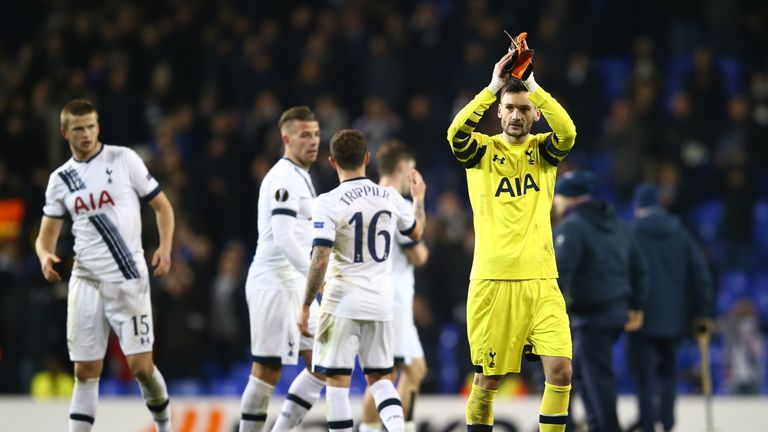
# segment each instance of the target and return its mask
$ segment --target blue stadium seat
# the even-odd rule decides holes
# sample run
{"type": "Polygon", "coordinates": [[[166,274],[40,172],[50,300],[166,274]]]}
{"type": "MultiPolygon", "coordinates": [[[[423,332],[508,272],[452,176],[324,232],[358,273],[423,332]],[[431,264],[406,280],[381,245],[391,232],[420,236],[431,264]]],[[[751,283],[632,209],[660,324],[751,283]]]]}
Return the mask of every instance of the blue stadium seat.
{"type": "Polygon", "coordinates": [[[756,275],[754,279],[753,290],[753,295],[754,301],[760,315],[761,320],[764,324],[768,323],[768,272],[763,272],[756,275]]]}
{"type": "Polygon", "coordinates": [[[716,314],[723,314],[727,313],[740,297],[751,297],[752,293],[750,280],[746,272],[740,271],[731,271],[722,274],[720,278],[719,289],[717,290],[716,305],[716,314]]]}
{"type": "Polygon", "coordinates": [[[765,269],[766,263],[768,263],[768,200],[758,200],[754,207],[753,231],[754,251],[754,255],[755,265],[757,269],[765,269]]]}
{"type": "Polygon", "coordinates": [[[169,394],[176,396],[199,396],[205,394],[205,387],[201,380],[192,378],[180,379],[172,380],[168,385],[169,394]]]}
{"type": "Polygon", "coordinates": [[[603,78],[604,92],[606,101],[610,102],[618,98],[622,97],[625,91],[625,85],[627,77],[630,73],[632,68],[631,60],[625,57],[606,57],[598,60],[598,67],[603,78]]]}
{"type": "Polygon", "coordinates": [[[232,396],[241,397],[247,383],[247,378],[235,379],[237,378],[226,377],[228,378],[217,378],[212,380],[209,384],[208,394],[219,396],[232,396]]]}
{"type": "Polygon", "coordinates": [[[730,97],[738,94],[742,94],[744,90],[743,67],[742,63],[736,57],[726,56],[720,56],[718,59],[718,64],[723,77],[722,81],[726,95],[730,97]]]}
{"type": "Polygon", "coordinates": [[[456,360],[456,352],[461,334],[456,324],[445,324],[441,327],[440,334],[440,342],[438,352],[440,363],[439,371],[440,377],[441,391],[445,393],[454,393],[458,392],[463,384],[460,374],[460,370],[456,360]]]}
{"type": "Polygon", "coordinates": [[[100,379],[99,382],[99,394],[103,396],[120,396],[126,394],[126,387],[124,383],[117,378],[108,376],[100,379]]]}
{"type": "Polygon", "coordinates": [[[712,200],[697,205],[690,212],[689,217],[693,230],[697,238],[706,246],[713,246],[720,240],[720,228],[722,223],[724,210],[722,202],[718,200],[712,200]]]}

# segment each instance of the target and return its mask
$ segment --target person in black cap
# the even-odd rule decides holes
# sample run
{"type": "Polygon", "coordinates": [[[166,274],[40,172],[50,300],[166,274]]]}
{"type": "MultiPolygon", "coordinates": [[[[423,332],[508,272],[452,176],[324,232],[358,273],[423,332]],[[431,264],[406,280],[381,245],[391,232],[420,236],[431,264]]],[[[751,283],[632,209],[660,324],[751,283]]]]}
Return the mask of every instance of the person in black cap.
{"type": "Polygon", "coordinates": [[[657,421],[661,422],[665,431],[671,431],[674,425],[674,404],[676,395],[675,354],[679,342],[689,331],[692,324],[695,330],[709,335],[712,330],[713,293],[710,274],[698,246],[677,218],[667,213],[660,205],[658,188],[650,184],[642,184],[636,188],[634,196],[635,218],[630,227],[633,238],[643,254],[649,270],[649,287],[648,298],[664,300],[646,302],[644,309],[645,325],[637,332],[630,335],[628,341],[628,354],[629,364],[637,389],[640,416],[638,424],[633,430],[652,432],[657,421]]]}
{"type": "MultiPolygon", "coordinates": [[[[628,225],[620,218],[610,204],[591,198],[594,181],[591,173],[584,171],[568,172],[559,178],[555,187],[554,208],[557,216],[563,219],[554,232],[556,260],[559,272],[559,283],[566,301],[566,307],[570,317],[573,339],[573,373],[574,390],[582,396],[590,431],[620,432],[616,409],[616,393],[612,362],[613,346],[623,331],[636,332],[643,326],[643,305],[647,288],[646,270],[641,254],[632,239],[628,225]]],[[[573,430],[574,426],[569,424],[567,430],[573,430]]]]}

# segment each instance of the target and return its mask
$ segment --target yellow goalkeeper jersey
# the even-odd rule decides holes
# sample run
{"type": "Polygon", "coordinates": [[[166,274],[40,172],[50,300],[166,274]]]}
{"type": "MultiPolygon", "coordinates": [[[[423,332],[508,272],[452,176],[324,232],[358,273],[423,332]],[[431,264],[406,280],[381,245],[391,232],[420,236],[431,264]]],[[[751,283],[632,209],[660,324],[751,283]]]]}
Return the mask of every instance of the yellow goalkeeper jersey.
{"type": "Polygon", "coordinates": [[[558,278],[553,246],[550,215],[554,191],[557,165],[568,153],[574,144],[576,133],[575,126],[565,110],[549,93],[540,88],[529,94],[529,99],[542,113],[553,132],[530,135],[526,144],[508,144],[500,135],[490,136],[474,131],[481,117],[496,99],[495,95],[486,87],[457,114],[448,130],[448,139],[454,155],[466,169],[469,196],[474,215],[475,244],[471,279],[520,280],[558,278]]]}

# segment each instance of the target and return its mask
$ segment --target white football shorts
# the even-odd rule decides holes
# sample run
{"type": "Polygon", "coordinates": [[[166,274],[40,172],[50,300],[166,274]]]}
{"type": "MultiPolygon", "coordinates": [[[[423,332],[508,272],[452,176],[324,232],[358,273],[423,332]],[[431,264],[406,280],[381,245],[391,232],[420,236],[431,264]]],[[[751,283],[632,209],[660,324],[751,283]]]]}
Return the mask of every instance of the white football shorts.
{"type": "Polygon", "coordinates": [[[321,313],[318,324],[318,329],[315,335],[315,343],[313,353],[313,370],[328,375],[351,375],[355,364],[355,356],[358,356],[364,373],[377,373],[386,374],[393,371],[394,359],[393,339],[394,337],[392,321],[366,321],[339,317],[328,313],[321,313]]]}
{"type": "Polygon", "coordinates": [[[154,340],[152,311],[148,276],[121,282],[103,282],[71,275],[69,283],[67,321],[67,338],[70,360],[74,362],[100,360],[105,359],[110,327],[118,337],[122,351],[126,355],[151,352],[154,340]]]}
{"type": "Polygon", "coordinates": [[[396,309],[393,316],[396,317],[393,321],[394,333],[394,358],[396,363],[403,363],[406,365],[410,365],[414,359],[423,358],[424,354],[417,330],[413,318],[413,309],[396,309]]]}
{"type": "MultiPolygon", "coordinates": [[[[313,346],[313,338],[302,336],[298,328],[297,319],[303,302],[304,280],[298,280],[283,282],[273,281],[272,285],[267,285],[260,281],[249,279],[246,285],[246,295],[250,319],[251,351],[253,361],[263,364],[284,365],[294,365],[298,363],[298,352],[303,351],[311,351],[313,346]],[[257,289],[264,286],[269,286],[273,289],[257,289]]],[[[309,328],[310,332],[314,332],[319,311],[319,306],[316,300],[310,308],[309,328]]]]}

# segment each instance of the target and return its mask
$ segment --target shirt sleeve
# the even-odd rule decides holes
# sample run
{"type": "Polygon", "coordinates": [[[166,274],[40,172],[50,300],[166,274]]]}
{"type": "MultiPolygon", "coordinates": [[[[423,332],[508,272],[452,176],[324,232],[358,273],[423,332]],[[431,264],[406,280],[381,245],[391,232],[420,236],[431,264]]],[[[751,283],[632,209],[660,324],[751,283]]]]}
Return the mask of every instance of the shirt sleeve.
{"type": "Polygon", "coordinates": [[[151,200],[162,191],[158,182],[150,173],[144,162],[141,158],[134,150],[126,148],[126,162],[130,180],[132,186],[142,201],[147,202],[151,200]]]}
{"type": "Polygon", "coordinates": [[[333,214],[333,209],[321,195],[314,201],[312,210],[313,232],[313,239],[312,246],[321,246],[332,247],[334,243],[336,234],[336,223],[333,214]]]}
{"type": "Polygon", "coordinates": [[[398,214],[397,223],[397,228],[400,234],[404,236],[409,236],[416,226],[416,221],[412,203],[403,198],[393,187],[391,193],[397,207],[398,214]]]}
{"type": "Polygon", "coordinates": [[[398,245],[403,249],[407,249],[411,248],[415,246],[419,243],[419,241],[415,241],[406,236],[405,236],[399,232],[395,232],[395,238],[398,245]]]}
{"type": "Polygon", "coordinates": [[[58,175],[55,173],[50,176],[46,190],[45,197],[45,203],[43,209],[43,214],[48,217],[55,218],[63,218],[66,216],[67,212],[66,206],[64,205],[62,191],[62,184],[58,179],[58,175]]]}
{"type": "Polygon", "coordinates": [[[576,133],[576,127],[569,115],[559,102],[547,92],[540,87],[533,92],[529,96],[530,101],[541,111],[545,119],[553,132],[539,145],[539,151],[543,159],[552,165],[557,166],[568,154],[575,143],[576,133]]]}
{"type": "Polygon", "coordinates": [[[297,217],[300,203],[299,194],[295,185],[283,178],[273,181],[268,191],[269,195],[269,207],[272,215],[281,215],[297,217]]]}
{"type": "Polygon", "coordinates": [[[448,129],[447,136],[448,142],[450,143],[453,154],[466,169],[472,168],[478,165],[486,153],[488,143],[491,137],[474,131],[478,124],[484,113],[497,98],[489,89],[485,88],[479,93],[456,115],[448,129]]]}

